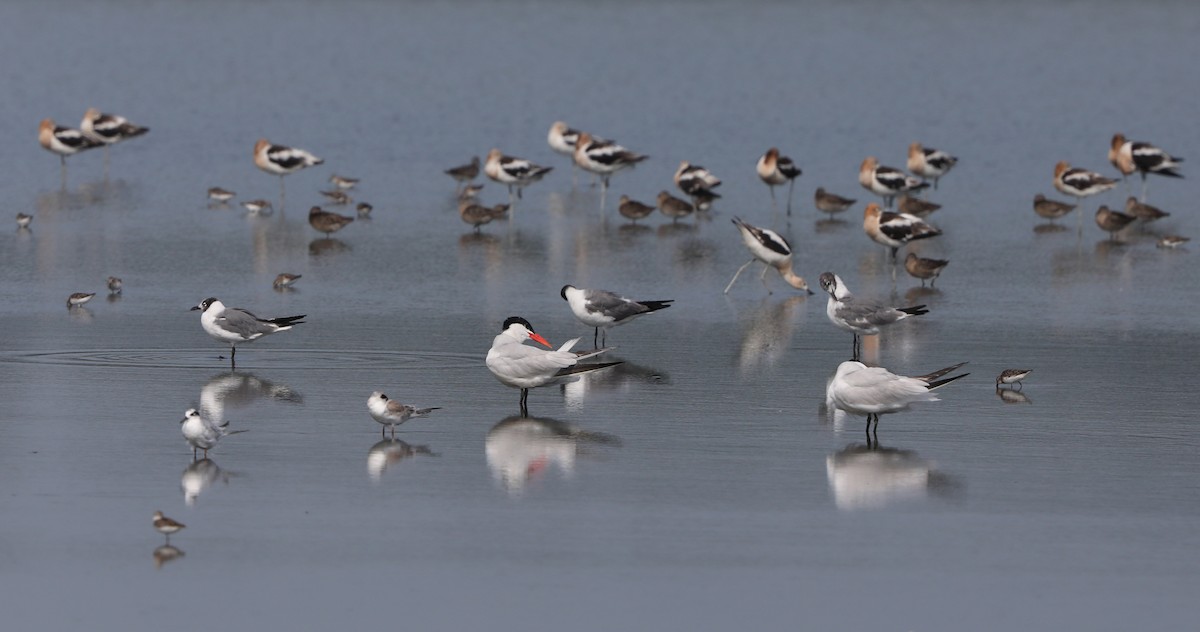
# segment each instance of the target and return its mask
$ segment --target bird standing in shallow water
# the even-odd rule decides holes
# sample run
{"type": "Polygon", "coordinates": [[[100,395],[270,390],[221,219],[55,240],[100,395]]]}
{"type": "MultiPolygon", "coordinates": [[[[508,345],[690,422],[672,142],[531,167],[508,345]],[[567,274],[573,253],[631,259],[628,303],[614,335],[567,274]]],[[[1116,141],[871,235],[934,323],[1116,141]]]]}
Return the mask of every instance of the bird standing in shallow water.
{"type": "Polygon", "coordinates": [[[723,292],[727,294],[745,268],[757,260],[765,264],[760,278],[768,292],[772,293],[765,280],[766,272],[772,268],[776,269],[785,281],[794,288],[812,294],[804,278],[795,274],[792,265],[792,249],[789,243],[780,235],[774,231],[753,226],[735,217],[732,221],[738,229],[744,244],[754,257],[740,267],[723,292]]]}
{"type": "Polygon", "coordinates": [[[861,336],[878,334],[881,328],[912,316],[922,315],[928,312],[923,305],[902,308],[898,308],[857,298],[849,290],[839,276],[831,272],[823,272],[819,278],[820,287],[829,294],[826,310],[827,319],[836,326],[853,334],[853,345],[852,360],[858,360],[860,353],[859,341],[861,336]]]}
{"type": "Polygon", "coordinates": [[[240,308],[228,308],[216,298],[210,297],[193,307],[190,311],[202,311],[201,324],[204,331],[213,338],[231,346],[231,368],[235,368],[236,344],[249,343],[268,335],[289,329],[304,322],[305,315],[264,319],[259,318],[248,311],[240,308]]]}
{"type": "Polygon", "coordinates": [[[944,151],[924,147],[918,142],[912,142],[909,147],[907,161],[907,167],[910,172],[923,178],[929,178],[933,180],[933,189],[937,189],[939,179],[951,170],[956,164],[958,159],[944,151]]]}
{"type": "Polygon", "coordinates": [[[759,160],[756,166],[757,173],[762,181],[768,186],[774,206],[775,200],[774,187],[787,182],[789,186],[787,208],[787,214],[791,216],[791,209],[792,197],[795,179],[801,175],[802,171],[794,163],[790,157],[780,155],[777,148],[771,147],[759,160]]]}
{"type": "Polygon", "coordinates": [[[374,420],[381,424],[381,437],[390,426],[392,436],[394,439],[396,426],[400,425],[412,418],[424,416],[441,407],[432,407],[419,409],[391,399],[385,394],[379,391],[374,391],[368,400],[368,409],[371,416],[374,420]]]}
{"type": "Polygon", "coordinates": [[[640,316],[670,307],[674,300],[632,300],[606,290],[580,289],[570,285],[564,285],[560,291],[562,298],[567,301],[573,314],[581,323],[595,328],[594,335],[594,347],[598,349],[600,344],[606,343],[606,333],[609,328],[624,324],[640,316]],[[601,328],[605,333],[605,339],[597,343],[601,328]]]}
{"type": "Polygon", "coordinates": [[[281,202],[285,196],[284,176],[311,166],[322,165],[324,161],[306,150],[273,144],[265,139],[259,139],[255,144],[253,157],[255,165],[260,169],[266,172],[280,177],[281,193],[281,202]]]}
{"type": "Polygon", "coordinates": [[[932,391],[961,378],[966,377],[969,373],[962,374],[944,379],[938,379],[966,364],[961,363],[921,376],[910,377],[894,374],[881,367],[869,367],[857,361],[848,361],[840,364],[827,389],[827,400],[837,408],[851,414],[865,414],[867,418],[867,439],[870,444],[873,433],[877,442],[878,415],[904,411],[914,402],[935,401],[939,399],[932,391]],[[872,433],[872,420],[876,424],[872,433]]]}
{"type": "Polygon", "coordinates": [[[166,541],[169,545],[169,539],[171,535],[185,528],[185,525],[170,518],[165,516],[161,511],[155,511],[152,517],[152,526],[160,533],[166,537],[166,541]]]}

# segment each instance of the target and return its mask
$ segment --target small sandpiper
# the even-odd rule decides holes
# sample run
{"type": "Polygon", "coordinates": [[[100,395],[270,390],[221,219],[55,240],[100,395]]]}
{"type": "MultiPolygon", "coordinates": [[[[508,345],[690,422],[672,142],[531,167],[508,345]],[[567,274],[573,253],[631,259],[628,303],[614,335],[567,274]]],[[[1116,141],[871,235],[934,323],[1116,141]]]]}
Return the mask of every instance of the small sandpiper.
{"type": "Polygon", "coordinates": [[[303,277],[302,275],[286,273],[281,273],[273,280],[273,287],[278,290],[283,289],[289,289],[298,280],[303,277]]]}
{"type": "Polygon", "coordinates": [[[1169,248],[1174,249],[1190,241],[1190,238],[1177,235],[1167,235],[1158,240],[1157,245],[1158,248],[1169,248]]]}
{"type": "Polygon", "coordinates": [[[365,218],[369,217],[374,208],[371,204],[364,202],[360,202],[356,207],[356,212],[359,218],[365,218]]]}
{"type": "Polygon", "coordinates": [[[113,276],[109,276],[106,280],[107,286],[110,294],[122,294],[123,282],[121,278],[113,276]]]}
{"type": "Polygon", "coordinates": [[[233,198],[236,194],[235,192],[226,190],[220,187],[210,187],[207,192],[208,198],[219,203],[226,203],[233,198]]]}
{"type": "Polygon", "coordinates": [[[95,295],[95,293],[87,293],[77,292],[70,295],[67,300],[67,307],[73,307],[80,306],[91,300],[95,295]]]}
{"type": "Polygon", "coordinates": [[[335,174],[333,174],[328,181],[339,189],[346,190],[354,188],[360,181],[358,178],[354,178],[346,177],[335,174]]]}
{"type": "Polygon", "coordinates": [[[267,214],[274,208],[271,202],[264,199],[255,199],[257,200],[243,201],[241,204],[247,211],[253,214],[257,214],[262,213],[267,214]]]}
{"type": "Polygon", "coordinates": [[[157,531],[165,536],[168,543],[171,535],[185,528],[185,525],[170,518],[165,516],[161,511],[155,511],[152,518],[152,522],[153,526],[157,531]]]}
{"type": "Polygon", "coordinates": [[[25,213],[18,212],[16,216],[16,222],[19,229],[25,229],[29,227],[32,221],[33,216],[25,213]]]}
{"type": "Polygon", "coordinates": [[[1006,369],[997,377],[996,382],[997,388],[1002,384],[1008,385],[1017,384],[1023,386],[1022,381],[1025,378],[1033,371],[1029,369],[1006,369]]]}
{"type": "Polygon", "coordinates": [[[324,196],[329,199],[332,204],[339,205],[344,205],[353,201],[351,197],[348,194],[341,190],[322,191],[319,192],[324,196]]]}

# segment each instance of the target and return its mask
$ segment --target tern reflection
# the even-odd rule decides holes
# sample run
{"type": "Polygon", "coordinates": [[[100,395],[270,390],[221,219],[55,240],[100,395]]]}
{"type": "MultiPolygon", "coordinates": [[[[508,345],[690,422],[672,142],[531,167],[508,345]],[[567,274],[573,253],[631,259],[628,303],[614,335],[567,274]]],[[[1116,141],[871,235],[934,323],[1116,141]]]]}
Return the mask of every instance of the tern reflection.
{"type": "Polygon", "coordinates": [[[211,459],[205,458],[192,463],[183,471],[180,483],[186,506],[193,506],[202,493],[217,482],[227,484],[229,479],[233,474],[223,470],[211,459]]]}
{"type": "Polygon", "coordinates": [[[485,441],[485,452],[488,465],[496,481],[510,494],[519,496],[530,482],[542,476],[555,464],[566,479],[573,476],[576,458],[595,456],[594,446],[620,447],[620,439],[612,435],[587,431],[568,423],[546,418],[510,416],[497,423],[489,432],[485,441]]]}
{"type": "Polygon", "coordinates": [[[742,338],[738,357],[739,369],[743,376],[757,371],[774,367],[789,350],[798,314],[803,314],[802,307],[806,299],[805,295],[791,297],[781,302],[776,302],[766,297],[755,309],[749,310],[742,333],[742,338]]]}
{"type": "Polygon", "coordinates": [[[218,422],[226,419],[225,412],[226,407],[239,408],[248,406],[260,399],[269,399],[293,403],[302,403],[303,396],[286,385],[261,379],[251,373],[243,372],[226,372],[214,376],[202,388],[200,399],[200,407],[203,417],[218,422]]]}
{"type": "Polygon", "coordinates": [[[156,569],[160,569],[163,565],[186,555],[183,551],[174,546],[167,544],[155,548],[152,554],[156,569]]]}
{"type": "Polygon", "coordinates": [[[405,460],[418,455],[424,455],[436,457],[440,455],[431,451],[427,445],[413,445],[399,439],[384,439],[372,445],[367,456],[367,469],[372,482],[378,483],[388,469],[405,460]]]}
{"type": "Polygon", "coordinates": [[[589,393],[604,392],[626,392],[641,385],[670,384],[669,375],[651,367],[635,364],[611,355],[606,355],[607,361],[621,363],[601,370],[586,372],[561,382],[561,388],[566,404],[569,408],[581,408],[589,393]]]}
{"type": "Polygon", "coordinates": [[[843,511],[878,509],[894,503],[923,498],[931,494],[950,495],[960,486],[953,478],[936,471],[933,463],[908,450],[881,447],[877,441],[874,445],[853,444],[827,457],[827,476],[836,506],[843,511]]]}

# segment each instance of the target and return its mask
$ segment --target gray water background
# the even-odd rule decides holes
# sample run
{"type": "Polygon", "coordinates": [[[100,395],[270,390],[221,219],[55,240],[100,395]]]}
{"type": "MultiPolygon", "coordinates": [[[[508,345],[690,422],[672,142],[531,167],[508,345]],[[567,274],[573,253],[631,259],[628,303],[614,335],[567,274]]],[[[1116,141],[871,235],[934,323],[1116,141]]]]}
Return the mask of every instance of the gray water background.
{"type": "MultiPolygon", "coordinates": [[[[0,601],[11,629],[281,628],[572,629],[1111,630],[1188,628],[1196,618],[1200,460],[1196,456],[1196,252],[1156,250],[1153,234],[1198,235],[1195,179],[1151,181],[1150,200],[1173,216],[1114,245],[1090,221],[1097,204],[1121,205],[1126,187],[1086,202],[1081,235],[1073,216],[1051,231],[1029,209],[1060,159],[1109,174],[1107,141],[1117,130],[1186,157],[1200,156],[1195,111],[1200,10],[1187,3],[641,3],[215,2],[13,3],[0,6],[4,208],[35,214],[32,231],[0,230],[0,601]],[[932,310],[867,345],[871,361],[911,376],[965,360],[973,375],[946,388],[941,401],[881,420],[881,451],[863,450],[862,421],[823,408],[826,380],[849,354],[850,339],[825,320],[823,296],[801,297],[772,275],[770,297],[751,275],[725,296],[720,291],[747,254],[728,218],[736,215],[788,235],[802,276],[836,270],[856,292],[932,310]],[[503,318],[522,314],[555,343],[592,333],[572,319],[557,290],[564,282],[677,301],[671,309],[610,333],[622,368],[530,394],[533,423],[516,422],[517,394],[494,381],[481,361],[503,318]],[[839,223],[822,221],[808,202],[816,185],[866,201],[855,174],[866,154],[899,168],[913,139],[956,153],[962,162],[933,195],[942,236],[914,249],[952,262],[932,293],[901,273],[894,288],[884,252],[861,233],[861,203],[839,223]],[[524,198],[513,219],[476,237],[458,219],[445,169],[496,147],[556,168],[524,198]],[[684,158],[709,167],[726,181],[711,218],[676,227],[658,216],[632,230],[612,211],[621,192],[650,202],[684,158]],[[70,158],[67,188],[60,191],[58,159],[36,147],[34,125],[46,115],[73,127],[88,106],[123,114],[153,131],[112,150],[106,178],[101,151],[70,158]],[[615,179],[607,205],[545,145],[546,128],[559,118],[653,156],[615,179]],[[210,295],[265,315],[309,314],[306,324],[243,349],[233,376],[188,308],[210,295]],[[245,199],[278,197],[278,181],[252,167],[249,151],[258,136],[317,152],[327,164],[288,177],[286,208],[267,219],[206,205],[205,188],[221,184],[245,199]],[[375,205],[375,214],[325,241],[304,222],[331,172],[363,178],[354,196],[375,205]],[[364,406],[371,390],[444,410],[404,426],[397,437],[433,452],[391,461],[364,406]],[[773,144],[803,167],[792,220],[773,210],[752,165],[773,144]],[[197,468],[177,424],[188,406],[218,406],[238,429],[197,468]],[[156,567],[155,508],[189,525],[171,541],[185,555],[156,567]],[[1021,405],[997,398],[993,376],[1008,367],[1034,368],[1021,405]],[[273,292],[270,281],[281,271],[304,274],[293,293],[273,292]],[[83,311],[63,307],[73,291],[101,292],[83,311]],[[123,298],[104,300],[104,276],[125,278],[123,298]],[[590,433],[558,438],[563,423],[590,433]]],[[[489,183],[485,202],[506,199],[489,183]]]]}

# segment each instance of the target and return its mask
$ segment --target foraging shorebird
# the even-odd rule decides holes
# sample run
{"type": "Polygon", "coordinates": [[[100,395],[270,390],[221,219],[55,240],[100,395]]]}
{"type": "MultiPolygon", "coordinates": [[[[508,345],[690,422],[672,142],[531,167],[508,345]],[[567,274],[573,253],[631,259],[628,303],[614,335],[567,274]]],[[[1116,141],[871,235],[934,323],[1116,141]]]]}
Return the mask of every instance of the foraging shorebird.
{"type": "Polygon", "coordinates": [[[233,198],[236,194],[235,192],[226,190],[220,187],[212,187],[207,190],[207,195],[209,199],[222,204],[226,203],[233,198]]]}
{"type": "Polygon", "coordinates": [[[62,182],[64,187],[66,182],[66,157],[101,145],[102,143],[91,139],[78,130],[55,125],[53,119],[47,118],[41,121],[39,125],[39,143],[45,149],[60,156],[62,182]]]}
{"type": "Polygon", "coordinates": [[[1069,213],[1078,206],[1046,198],[1043,194],[1039,193],[1034,196],[1033,208],[1036,214],[1046,219],[1053,221],[1069,213]]]}
{"type": "Polygon", "coordinates": [[[1125,177],[1137,171],[1142,179],[1143,188],[1141,198],[1145,199],[1147,186],[1146,175],[1150,173],[1171,177],[1181,178],[1183,177],[1177,170],[1184,158],[1175,157],[1147,142],[1127,141],[1122,133],[1117,133],[1112,138],[1108,155],[1110,161],[1125,177]]]}
{"type": "Polygon", "coordinates": [[[674,224],[679,218],[684,217],[694,212],[694,207],[688,202],[673,196],[666,191],[661,191],[657,197],[657,208],[665,215],[671,218],[674,224]]]}
{"type": "Polygon", "coordinates": [[[69,308],[81,306],[91,300],[95,295],[95,293],[87,293],[77,292],[71,294],[68,298],[66,303],[69,308]]]}
{"type": "Polygon", "coordinates": [[[1159,239],[1157,243],[1157,248],[1167,248],[1174,249],[1190,241],[1190,238],[1177,235],[1168,235],[1159,239]]]}
{"type": "Polygon", "coordinates": [[[471,182],[478,176],[480,169],[480,161],[478,156],[473,156],[470,163],[454,167],[444,170],[444,173],[453,178],[456,182],[456,194],[462,186],[467,185],[471,182]]]}
{"type": "Polygon", "coordinates": [[[843,212],[858,201],[827,192],[823,187],[818,187],[814,194],[814,202],[816,207],[819,211],[827,213],[832,217],[833,214],[843,212]]]}
{"type": "Polygon", "coordinates": [[[340,189],[328,190],[330,191],[322,190],[318,192],[328,199],[330,204],[339,205],[346,205],[354,200],[344,191],[340,189]]]}
{"type": "Polygon", "coordinates": [[[732,219],[743,239],[743,242],[753,257],[740,267],[725,288],[724,293],[728,292],[744,269],[755,261],[764,262],[764,268],[760,278],[765,288],[772,293],[765,280],[766,272],[772,268],[776,269],[787,283],[794,288],[812,294],[804,278],[795,274],[792,265],[793,250],[787,240],[774,231],[753,226],[736,217],[732,219]]]}
{"type": "Polygon", "coordinates": [[[395,428],[412,418],[425,416],[442,407],[416,408],[391,399],[385,394],[379,391],[374,391],[368,399],[368,410],[371,417],[381,425],[381,436],[386,436],[386,432],[389,427],[393,438],[395,435],[395,428]]]}
{"type": "Polygon", "coordinates": [[[290,288],[303,276],[298,274],[280,273],[274,280],[272,286],[277,290],[290,288]]]}
{"type": "Polygon", "coordinates": [[[184,524],[167,517],[160,511],[154,511],[152,518],[152,525],[154,529],[165,536],[168,543],[171,535],[185,528],[184,524]]]}
{"type": "Polygon", "coordinates": [[[636,153],[614,143],[593,138],[588,132],[580,132],[577,139],[573,155],[575,164],[586,171],[599,176],[601,183],[601,196],[602,202],[607,190],[610,177],[616,172],[645,160],[648,156],[636,153]]]}
{"type": "Polygon", "coordinates": [[[581,323],[594,328],[594,347],[598,349],[600,344],[606,344],[606,334],[608,329],[631,321],[640,316],[670,307],[675,299],[661,300],[632,300],[606,290],[581,289],[571,285],[564,285],[560,291],[562,298],[567,301],[573,314],[581,323]],[[596,343],[603,328],[605,337],[596,343]]]}
{"type": "Polygon", "coordinates": [[[956,165],[958,158],[943,151],[924,147],[918,142],[912,142],[908,148],[907,169],[914,174],[923,178],[929,178],[933,180],[933,189],[937,189],[939,179],[947,173],[956,165]]]}
{"type": "Polygon", "coordinates": [[[311,227],[320,232],[324,233],[327,237],[333,233],[337,232],[356,219],[350,216],[344,216],[333,212],[325,211],[320,206],[314,206],[310,208],[308,220],[311,227]]]}
{"type": "Polygon", "coordinates": [[[332,174],[330,177],[329,182],[333,184],[336,188],[343,190],[348,190],[354,188],[360,181],[361,179],[341,176],[337,174],[332,174]]]}
{"type": "Polygon", "coordinates": [[[16,216],[16,222],[19,229],[25,229],[29,227],[32,221],[33,216],[22,212],[18,212],[16,216]]]}
{"type": "Polygon", "coordinates": [[[487,207],[474,203],[469,200],[465,200],[459,203],[459,211],[462,221],[473,226],[476,233],[480,233],[480,227],[504,216],[509,209],[509,205],[505,204],[498,204],[493,207],[487,207]]]}
{"type": "Polygon", "coordinates": [[[860,347],[859,342],[861,336],[878,334],[881,327],[887,326],[913,316],[923,315],[929,311],[922,305],[899,308],[861,299],[853,295],[838,275],[831,272],[823,272],[819,278],[820,287],[829,294],[826,310],[827,319],[837,327],[853,334],[853,346],[852,359],[858,360],[860,347]]]}
{"type": "Polygon", "coordinates": [[[523,189],[533,183],[538,181],[554,168],[541,166],[524,159],[505,155],[498,149],[494,148],[489,151],[485,164],[485,173],[491,179],[508,187],[510,198],[510,206],[514,203],[513,194],[515,188],[517,200],[521,198],[523,189]]]}
{"type": "Polygon", "coordinates": [[[1125,207],[1125,213],[1144,220],[1147,222],[1154,221],[1170,215],[1170,214],[1154,206],[1140,202],[1133,196],[1128,196],[1125,207]]]}
{"type": "Polygon", "coordinates": [[[773,204],[775,203],[774,187],[786,182],[789,184],[787,213],[790,217],[792,197],[795,179],[801,175],[802,171],[794,163],[790,157],[781,156],[777,148],[771,147],[757,162],[756,169],[758,176],[769,188],[773,204]]]}
{"type": "Polygon", "coordinates": [[[996,380],[996,386],[999,387],[1002,385],[1011,385],[1015,384],[1019,386],[1023,386],[1022,380],[1033,371],[1029,369],[1006,369],[1000,373],[996,380]]]}
{"type": "Polygon", "coordinates": [[[867,235],[874,241],[889,248],[894,263],[899,248],[912,241],[934,237],[942,234],[940,230],[914,215],[885,211],[876,203],[872,202],[865,207],[863,227],[867,235]]]}
{"type": "Polygon", "coordinates": [[[921,376],[910,377],[894,374],[881,367],[869,367],[857,361],[848,361],[840,364],[827,389],[827,400],[837,408],[851,414],[867,415],[867,430],[868,442],[875,434],[876,442],[879,415],[907,410],[912,403],[934,401],[940,399],[931,391],[968,375],[967,373],[943,379],[938,379],[966,364],[961,363],[921,376]],[[871,427],[872,419],[875,425],[873,434],[871,427]]]}
{"type": "Polygon", "coordinates": [[[510,317],[504,323],[501,331],[495,338],[486,358],[486,366],[503,385],[521,389],[520,407],[522,416],[528,416],[527,398],[529,389],[554,383],[587,372],[598,370],[619,364],[615,362],[582,365],[578,364],[581,360],[606,352],[610,349],[599,349],[589,352],[572,352],[571,348],[579,339],[570,339],[556,350],[541,336],[535,332],[528,321],[520,317],[510,317]],[[533,340],[545,346],[550,350],[542,350],[522,344],[528,340],[533,340]]]}
{"type": "Polygon", "coordinates": [[[635,223],[639,220],[647,217],[654,212],[655,208],[654,206],[647,205],[635,200],[630,199],[627,195],[622,195],[619,200],[618,212],[624,217],[635,223]]]}
{"type": "Polygon", "coordinates": [[[924,200],[906,194],[902,194],[897,201],[897,210],[901,213],[905,213],[923,218],[940,209],[942,205],[924,200]]]}
{"type": "Polygon", "coordinates": [[[914,253],[910,252],[907,256],[904,263],[906,271],[914,278],[921,279],[923,288],[925,285],[925,280],[930,280],[930,287],[934,286],[937,278],[939,277],[942,270],[948,265],[949,261],[944,260],[920,257],[914,253]]]}
{"type": "Polygon", "coordinates": [[[267,139],[259,139],[255,144],[253,157],[255,165],[260,169],[266,172],[280,177],[281,191],[281,198],[285,197],[284,176],[311,166],[323,164],[324,161],[306,150],[271,144],[267,139]]]}
{"type": "Polygon", "coordinates": [[[190,310],[201,311],[201,324],[204,331],[211,337],[220,342],[229,344],[231,348],[231,367],[235,368],[236,345],[253,342],[260,338],[282,331],[286,331],[303,322],[304,315],[263,319],[246,310],[239,308],[227,308],[221,301],[214,297],[209,297],[190,310]]]}
{"type": "Polygon", "coordinates": [[[1095,215],[1096,224],[1103,230],[1109,233],[1111,240],[1115,240],[1115,234],[1137,219],[1136,217],[1117,211],[1109,209],[1106,205],[1101,205],[1095,215]]]}
{"type": "Polygon", "coordinates": [[[891,207],[894,199],[899,194],[928,188],[929,184],[916,177],[910,176],[895,168],[880,165],[875,157],[869,156],[860,164],[859,181],[861,186],[871,192],[883,198],[885,206],[891,207]]]}

